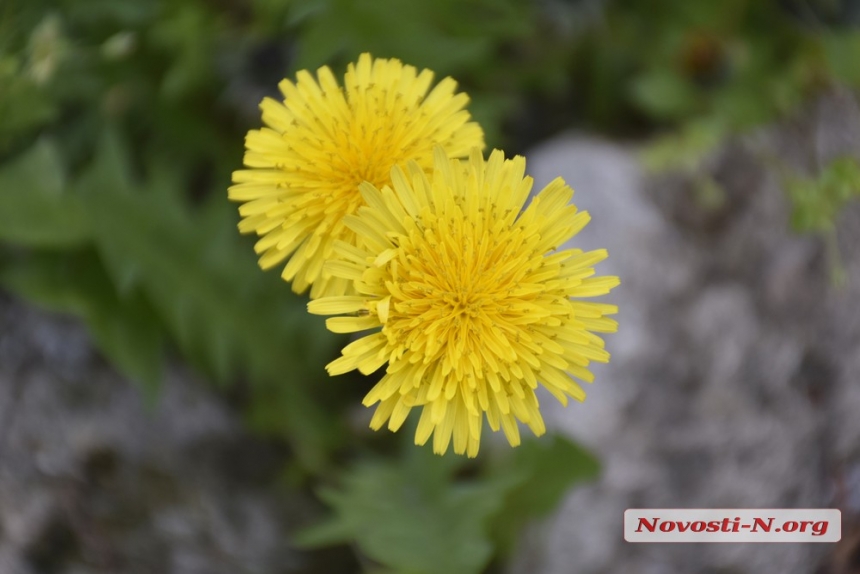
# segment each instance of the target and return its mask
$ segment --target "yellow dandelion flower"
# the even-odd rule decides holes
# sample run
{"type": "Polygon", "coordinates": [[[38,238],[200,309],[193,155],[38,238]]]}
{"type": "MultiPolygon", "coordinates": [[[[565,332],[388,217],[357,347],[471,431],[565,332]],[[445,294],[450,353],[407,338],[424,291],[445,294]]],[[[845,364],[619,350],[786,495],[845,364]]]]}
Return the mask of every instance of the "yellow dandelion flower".
{"type": "Polygon", "coordinates": [[[437,147],[434,171],[429,177],[419,165],[409,162],[406,172],[396,166],[391,172],[392,187],[362,183],[360,190],[366,204],[343,222],[363,239],[361,247],[338,241],[334,250],[342,259],[326,264],[332,275],[354,282],[355,295],[322,298],[308,303],[311,314],[346,315],[327,319],[327,327],[338,334],[382,328],[349,344],[327,368],[331,376],[355,370],[369,375],[387,363],[386,373],[364,399],[365,406],[378,404],[370,426],[378,430],[387,420],[389,430],[397,431],[413,407],[423,407],[414,441],[423,445],[432,434],[434,452],[444,454],[453,438],[454,452],[472,457],[478,453],[484,413],[493,431],[502,430],[513,447],[521,442],[517,421],[525,423],[537,436],[546,432],[535,391],[540,384],[565,405],[569,396],[581,402],[586,394],[569,375],[591,383],[590,362],[610,359],[602,339],[593,333],[615,332],[618,324],[605,316],[618,312],[616,306],[578,299],[606,294],[620,282],[617,277],[594,277],[593,266],[607,256],[607,251],[555,250],[585,226],[590,216],[569,203],[574,191],[559,178],[548,185],[523,209],[532,185],[521,156],[506,161],[501,151],[494,151],[486,163],[476,149],[467,163],[450,159],[437,147]]]}
{"type": "Polygon", "coordinates": [[[433,71],[420,71],[395,59],[374,59],[363,53],[355,64],[349,64],[342,89],[328,67],[319,68],[316,79],[307,71],[298,72],[296,83],[284,79],[279,86],[284,96],[283,103],[267,97],[260,104],[264,128],[247,133],[244,165],[250,169],[235,171],[228,198],[241,203],[239,231],[261,235],[255,246],[261,268],[268,269],[290,258],[281,275],[299,294],[312,285],[311,298],[348,293],[349,282],[323,270],[323,262],[331,257],[335,240],[355,244],[355,232],[344,225],[342,219],[363,204],[358,187],[364,180],[378,187],[389,184],[392,167],[413,159],[424,170],[432,169],[434,145],[441,146],[449,157],[466,157],[472,147],[484,148],[483,132],[464,108],[469,99],[465,93],[455,93],[457,83],[447,77],[432,88],[433,71]]]}

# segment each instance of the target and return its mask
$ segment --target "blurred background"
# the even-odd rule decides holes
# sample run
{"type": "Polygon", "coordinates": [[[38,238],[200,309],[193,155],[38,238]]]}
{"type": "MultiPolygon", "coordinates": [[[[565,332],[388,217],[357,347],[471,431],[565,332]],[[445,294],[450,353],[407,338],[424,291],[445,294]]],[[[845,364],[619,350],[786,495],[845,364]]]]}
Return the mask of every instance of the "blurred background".
{"type": "Polygon", "coordinates": [[[860,3],[856,0],[435,0],[0,0],[0,574],[211,574],[256,573],[846,574],[860,572],[860,186],[860,3]],[[411,444],[411,431],[372,433],[361,399],[375,380],[355,374],[329,378],[322,367],[344,346],[275,273],[258,270],[250,239],[236,233],[237,209],[225,199],[231,171],[241,168],[244,134],[260,125],[258,103],[284,78],[328,63],[339,75],[363,50],[455,77],[471,98],[470,110],[487,132],[488,145],[525,155],[538,189],[560,174],[578,191],[574,201],[594,218],[574,245],[611,250],[599,273],[621,275],[622,285],[607,299],[621,307],[619,333],[606,338],[614,360],[598,369],[587,402],[563,409],[541,396],[551,432],[516,449],[487,438],[477,460],[436,456],[411,444]],[[627,507],[837,507],[843,511],[843,541],[836,545],[629,545],[622,540],[622,514],[627,507]]]}

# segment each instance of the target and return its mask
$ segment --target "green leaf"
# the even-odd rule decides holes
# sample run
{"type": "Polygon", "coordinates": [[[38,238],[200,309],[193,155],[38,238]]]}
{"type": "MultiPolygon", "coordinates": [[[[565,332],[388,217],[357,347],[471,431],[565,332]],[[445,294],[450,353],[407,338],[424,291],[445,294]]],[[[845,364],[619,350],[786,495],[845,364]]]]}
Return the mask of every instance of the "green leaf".
{"type": "Polygon", "coordinates": [[[151,302],[187,358],[219,381],[226,383],[243,374],[248,374],[255,391],[250,409],[252,420],[273,423],[266,430],[288,435],[307,467],[319,470],[340,428],[334,417],[313,400],[312,391],[317,381],[325,376],[324,362],[332,356],[337,338],[330,336],[322,323],[306,313],[305,300],[294,295],[276,275],[265,275],[255,264],[251,247],[243,245],[235,228],[235,212],[222,196],[193,214],[177,198],[181,197],[181,182],[157,167],[145,186],[138,186],[131,177],[122,140],[114,136],[105,136],[93,164],[77,184],[92,222],[93,238],[118,289],[126,292],[139,289],[151,302]],[[271,414],[262,418],[255,412],[259,409],[271,414]]]}
{"type": "Polygon", "coordinates": [[[516,470],[528,474],[527,478],[509,494],[505,506],[506,512],[518,508],[532,516],[541,516],[553,510],[561,497],[574,483],[598,477],[600,469],[599,461],[585,449],[561,435],[554,434],[543,438],[532,439],[524,442],[520,448],[516,449],[510,463],[512,471],[516,470]]]}
{"type": "Polygon", "coordinates": [[[697,94],[691,83],[670,69],[660,69],[638,77],[632,86],[634,100],[648,113],[659,119],[680,119],[688,116],[697,110],[698,102],[697,94]]]}
{"type": "Polygon", "coordinates": [[[132,378],[141,383],[151,400],[160,383],[162,374],[164,334],[148,304],[139,296],[119,299],[101,263],[91,249],[79,252],[33,255],[14,260],[0,271],[0,282],[23,298],[54,311],[74,314],[83,318],[94,340],[107,357],[132,378]]]}
{"type": "Polygon", "coordinates": [[[822,38],[826,60],[835,78],[854,88],[860,88],[860,67],[858,63],[860,59],[860,32],[854,30],[845,32],[831,33],[826,35],[822,38]]]}
{"type": "Polygon", "coordinates": [[[471,574],[483,571],[493,552],[493,545],[488,535],[489,520],[499,509],[503,495],[511,485],[510,480],[476,481],[458,481],[453,478],[455,467],[450,460],[456,457],[436,457],[426,448],[412,447],[410,453],[404,460],[385,462],[364,462],[344,473],[342,488],[324,490],[320,495],[336,513],[329,521],[300,533],[296,541],[300,546],[311,547],[354,541],[368,557],[395,571],[416,574],[471,574]]]}
{"type": "Polygon", "coordinates": [[[792,205],[791,224],[795,231],[803,233],[816,233],[823,236],[827,250],[832,284],[837,287],[843,286],[847,280],[847,273],[844,268],[837,240],[835,222],[840,212],[850,200],[860,198],[860,163],[852,157],[838,158],[824,168],[817,178],[788,177],[785,183],[785,187],[792,205]]]}
{"type": "Polygon", "coordinates": [[[169,100],[181,99],[189,96],[206,86],[211,79],[214,67],[212,39],[217,37],[218,19],[218,12],[209,10],[203,4],[175,2],[169,5],[169,8],[150,30],[149,35],[153,43],[172,55],[172,65],[165,75],[161,85],[161,94],[169,100]]]}
{"type": "Polygon", "coordinates": [[[24,75],[21,63],[17,58],[6,56],[0,53],[0,121],[0,147],[4,146],[15,137],[48,122],[54,118],[57,112],[57,107],[49,95],[48,91],[37,85],[33,79],[24,75]]]}
{"type": "Polygon", "coordinates": [[[65,187],[65,173],[55,145],[49,139],[42,139],[23,154],[0,166],[0,240],[32,247],[73,247],[83,243],[89,238],[86,218],[78,198],[67,193],[65,187]]]}
{"type": "Polygon", "coordinates": [[[860,196],[860,164],[854,158],[840,158],[829,164],[817,178],[790,178],[786,183],[786,188],[792,204],[792,227],[799,232],[826,232],[832,229],[837,215],[847,202],[860,196]]]}
{"type": "Polygon", "coordinates": [[[495,41],[510,40],[530,34],[528,10],[523,10],[519,3],[508,0],[491,2],[451,0],[438,0],[432,3],[416,1],[390,0],[331,0],[327,2],[298,3],[293,10],[293,19],[304,18],[298,67],[313,69],[328,62],[341,52],[351,59],[366,50],[379,57],[396,57],[411,65],[430,68],[439,74],[449,74],[463,69],[480,67],[490,55],[495,41]],[[473,34],[476,25],[480,26],[482,34],[473,34]]]}
{"type": "Polygon", "coordinates": [[[559,435],[527,441],[475,479],[458,481],[456,474],[465,463],[463,458],[451,454],[441,457],[433,455],[430,449],[410,446],[404,459],[395,461],[362,463],[345,472],[340,489],[324,489],[319,495],[335,512],[330,519],[300,533],[296,541],[300,546],[313,547],[354,542],[367,556],[396,571],[418,574],[481,572],[497,547],[511,548],[520,530],[527,521],[546,514],[555,508],[562,497],[575,483],[595,477],[600,469],[596,459],[585,450],[559,435]]]}
{"type": "Polygon", "coordinates": [[[555,509],[564,495],[576,483],[593,479],[598,475],[600,468],[598,460],[586,450],[560,435],[553,435],[526,441],[506,460],[492,471],[494,476],[517,476],[517,483],[506,494],[501,511],[493,521],[494,533],[502,548],[512,549],[520,529],[529,520],[543,516],[555,509]]]}

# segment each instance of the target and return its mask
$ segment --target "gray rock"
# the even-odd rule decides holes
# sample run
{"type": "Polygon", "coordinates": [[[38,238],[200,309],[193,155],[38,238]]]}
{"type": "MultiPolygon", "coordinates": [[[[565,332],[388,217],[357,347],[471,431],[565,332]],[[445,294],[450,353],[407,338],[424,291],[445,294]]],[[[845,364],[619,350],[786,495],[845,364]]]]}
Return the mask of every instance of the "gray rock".
{"type": "Polygon", "coordinates": [[[4,574],[98,573],[183,574],[287,573],[301,571],[299,556],[287,546],[286,529],[295,524],[287,502],[262,484],[273,479],[283,460],[281,454],[266,443],[248,436],[236,414],[189,371],[173,366],[155,406],[146,405],[140,391],[105,365],[91,349],[81,325],[0,297],[0,423],[0,571],[4,574]]]}
{"type": "Polygon", "coordinates": [[[842,574],[848,545],[776,544],[646,545],[623,542],[622,511],[632,507],[788,507],[842,507],[848,539],[860,508],[860,320],[860,209],[848,208],[837,225],[848,285],[839,289],[829,282],[829,264],[821,238],[793,234],[789,227],[789,206],[780,175],[771,171],[769,154],[805,173],[815,173],[816,166],[845,155],[860,157],[860,110],[853,95],[840,92],[821,101],[799,120],[729,143],[706,162],[705,174],[723,188],[724,203],[710,209],[694,199],[690,175],[645,176],[637,167],[634,151],[575,133],[549,142],[527,156],[537,189],[560,175],[577,190],[573,201],[590,212],[594,220],[572,243],[578,248],[608,247],[610,259],[598,266],[598,274],[619,274],[623,283],[606,298],[620,306],[618,334],[606,336],[613,361],[595,369],[596,380],[585,403],[563,408],[544,398],[549,425],[595,450],[604,463],[603,475],[596,482],[573,490],[553,518],[529,529],[511,573],[571,574],[647,573],[842,574]]]}

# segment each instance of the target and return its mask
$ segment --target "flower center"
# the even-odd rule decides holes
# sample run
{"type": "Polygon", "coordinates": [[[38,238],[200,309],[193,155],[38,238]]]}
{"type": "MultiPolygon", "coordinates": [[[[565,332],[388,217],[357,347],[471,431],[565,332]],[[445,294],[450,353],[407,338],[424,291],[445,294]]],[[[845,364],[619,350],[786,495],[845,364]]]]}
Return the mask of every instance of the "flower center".
{"type": "Polygon", "coordinates": [[[454,292],[446,292],[440,295],[441,300],[448,305],[450,310],[449,319],[459,316],[474,318],[485,308],[486,297],[482,297],[464,289],[454,292]]]}
{"type": "Polygon", "coordinates": [[[533,312],[544,288],[528,283],[528,275],[542,264],[542,258],[534,252],[532,243],[536,238],[524,237],[519,229],[495,225],[488,230],[480,220],[471,222],[455,209],[454,217],[428,216],[423,230],[414,229],[408,237],[401,237],[399,255],[390,264],[391,313],[383,329],[393,347],[402,349],[415,361],[419,355],[426,362],[446,355],[451,362],[457,377],[466,376],[474,369],[480,372],[487,355],[487,344],[494,348],[492,363],[511,361],[510,344],[531,332],[531,323],[540,321],[542,314],[533,312]]]}

